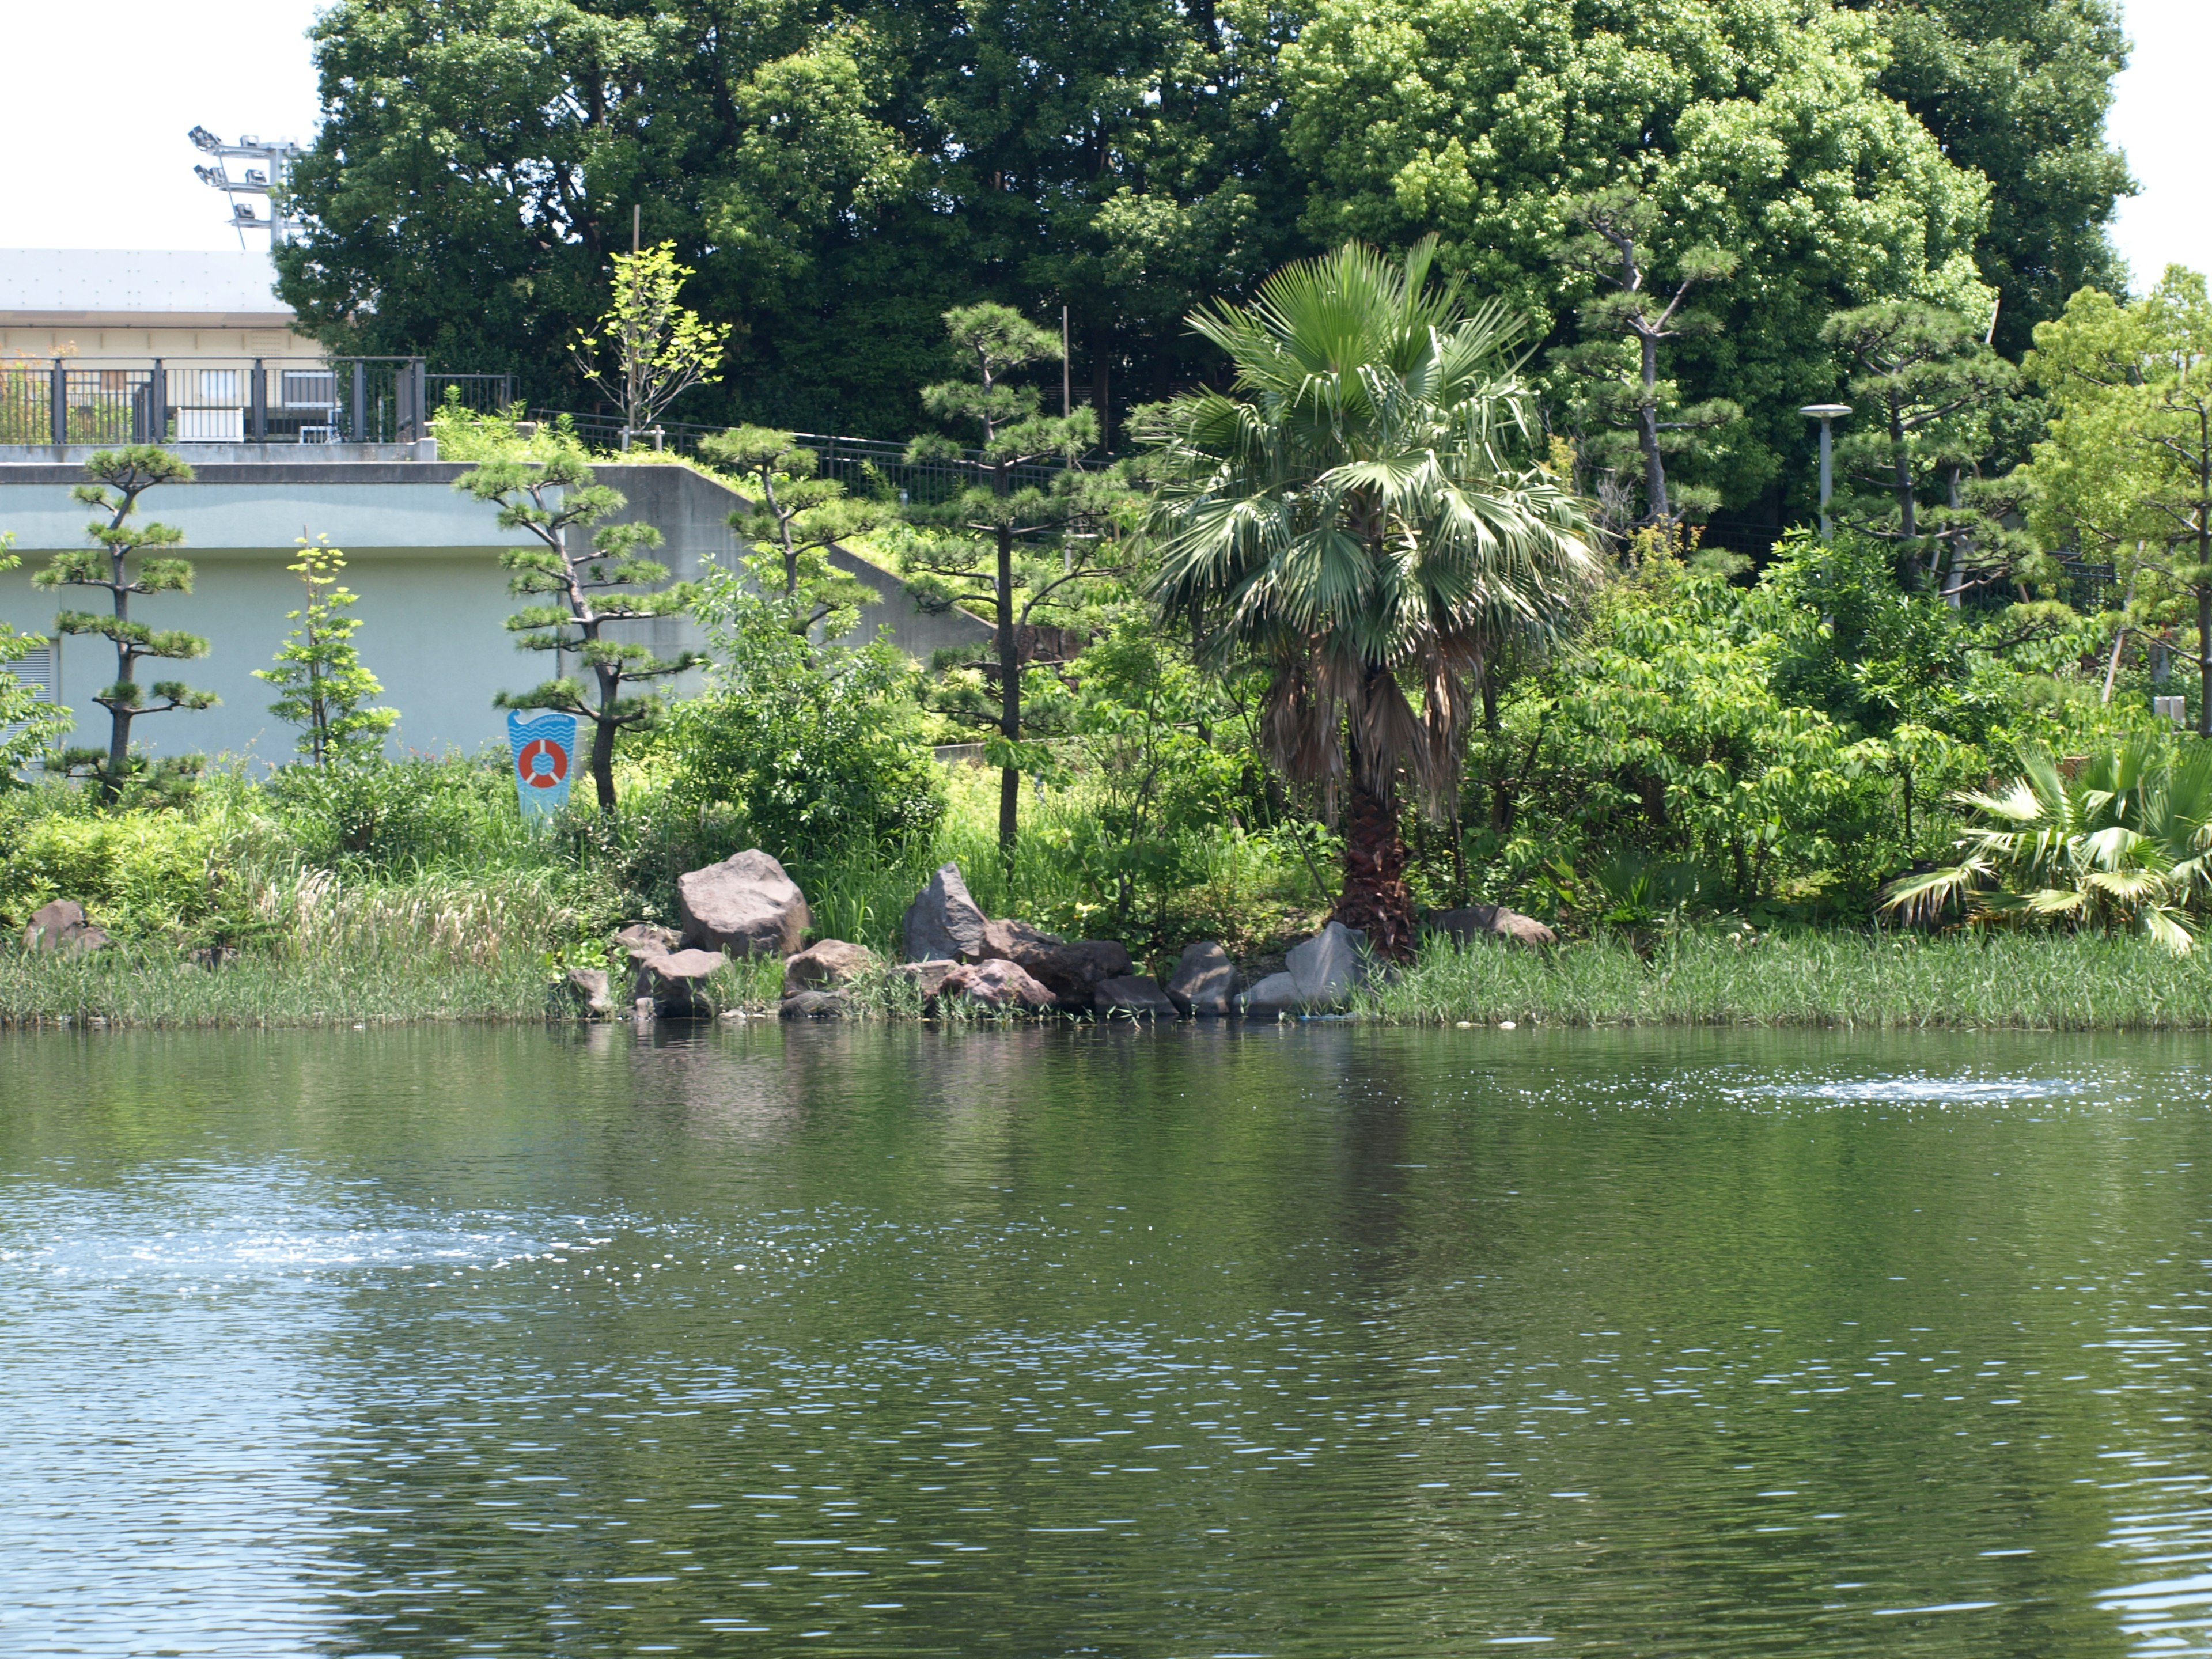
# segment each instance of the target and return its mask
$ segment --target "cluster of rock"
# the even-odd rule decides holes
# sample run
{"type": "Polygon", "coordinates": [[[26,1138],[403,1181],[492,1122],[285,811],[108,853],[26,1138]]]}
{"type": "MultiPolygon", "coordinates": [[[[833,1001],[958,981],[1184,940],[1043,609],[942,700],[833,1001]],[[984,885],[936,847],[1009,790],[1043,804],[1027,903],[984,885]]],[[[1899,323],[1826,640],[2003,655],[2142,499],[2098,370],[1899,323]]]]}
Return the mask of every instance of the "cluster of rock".
{"type": "MultiPolygon", "coordinates": [[[[1113,940],[1063,939],[1019,920],[991,920],[974,901],[956,862],[941,866],[903,915],[902,962],[892,970],[910,981],[928,1012],[959,1006],[1015,1012],[1054,1011],[1140,1019],[1242,1017],[1267,1018],[1344,1009],[1366,971],[1365,934],[1334,921],[1287,953],[1283,969],[1243,988],[1237,966],[1217,942],[1191,944],[1164,981],[1137,972],[1127,947],[1113,940]]],[[[853,984],[884,970],[875,954],[862,945],[832,939],[803,945],[811,916],[801,891],[775,858],[755,848],[678,878],[679,929],[638,922],[617,934],[631,965],[631,1000],[640,1013],[697,1018],[714,1012],[707,981],[732,957],[781,956],[784,964],[781,1014],[787,1018],[830,1018],[846,1014],[853,984]]],[[[1425,924],[1458,942],[1493,936],[1533,945],[1554,942],[1550,928],[1500,906],[1431,912],[1425,924]]],[[[615,1009],[610,976],[600,969],[570,969],[565,988],[572,1001],[594,1014],[615,1009]]]]}

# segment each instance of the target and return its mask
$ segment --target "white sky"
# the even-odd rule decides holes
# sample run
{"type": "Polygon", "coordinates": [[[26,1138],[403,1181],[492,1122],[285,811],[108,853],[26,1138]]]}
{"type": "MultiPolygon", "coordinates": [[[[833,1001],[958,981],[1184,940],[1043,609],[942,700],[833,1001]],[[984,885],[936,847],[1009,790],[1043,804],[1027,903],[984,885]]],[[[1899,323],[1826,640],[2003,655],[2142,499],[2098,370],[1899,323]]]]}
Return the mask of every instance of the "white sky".
{"type": "MultiPolygon", "coordinates": [[[[197,123],[230,140],[244,133],[307,141],[315,127],[316,94],[305,32],[319,8],[317,0],[223,0],[216,7],[181,6],[173,0],[108,0],[89,10],[27,0],[9,8],[7,56],[15,70],[0,106],[0,146],[15,159],[3,191],[11,246],[93,248],[237,248],[222,198],[191,174],[199,156],[184,136],[197,123]]],[[[2110,131],[2126,152],[2143,192],[2122,204],[2116,236],[2142,287],[2154,280],[2169,260],[2212,272],[2212,176],[2201,162],[2207,65],[2212,65],[2212,0],[2125,0],[2125,20],[2136,52],[2120,82],[2110,131]]]]}

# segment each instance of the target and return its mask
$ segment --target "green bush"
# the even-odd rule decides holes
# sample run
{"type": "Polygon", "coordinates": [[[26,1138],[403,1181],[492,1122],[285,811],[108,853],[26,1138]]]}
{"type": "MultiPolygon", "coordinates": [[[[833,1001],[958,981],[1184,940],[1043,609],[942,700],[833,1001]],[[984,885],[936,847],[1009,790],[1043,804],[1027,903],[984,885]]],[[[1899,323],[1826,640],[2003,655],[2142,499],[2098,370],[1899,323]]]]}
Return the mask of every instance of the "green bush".
{"type": "Polygon", "coordinates": [[[173,809],[101,815],[52,811],[17,815],[6,829],[4,849],[0,849],[0,907],[10,927],[21,927],[39,907],[56,898],[76,898],[109,931],[125,935],[155,936],[189,933],[216,908],[216,829],[173,809]]]}

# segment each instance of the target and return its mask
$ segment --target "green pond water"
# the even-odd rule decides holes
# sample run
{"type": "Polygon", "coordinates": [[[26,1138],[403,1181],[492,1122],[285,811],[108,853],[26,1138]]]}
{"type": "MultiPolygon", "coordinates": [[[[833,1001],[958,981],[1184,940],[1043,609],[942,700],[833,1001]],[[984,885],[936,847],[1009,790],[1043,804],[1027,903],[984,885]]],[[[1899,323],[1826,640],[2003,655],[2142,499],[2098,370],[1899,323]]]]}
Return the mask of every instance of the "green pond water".
{"type": "Polygon", "coordinates": [[[2212,1652],[2212,1051],[2203,1041],[1283,1028],[959,1031],[747,1026],[15,1037],[0,1041],[0,1653],[1305,1656],[2155,1655],[2212,1652]]]}

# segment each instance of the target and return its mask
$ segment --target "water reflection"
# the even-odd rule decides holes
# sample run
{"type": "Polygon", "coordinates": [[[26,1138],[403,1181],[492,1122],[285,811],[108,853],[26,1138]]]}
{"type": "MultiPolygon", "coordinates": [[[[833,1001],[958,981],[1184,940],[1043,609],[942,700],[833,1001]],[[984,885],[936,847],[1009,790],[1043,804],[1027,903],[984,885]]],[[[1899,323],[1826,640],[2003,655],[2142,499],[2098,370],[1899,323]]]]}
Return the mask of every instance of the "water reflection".
{"type": "Polygon", "coordinates": [[[2190,1046],[2074,1040],[1267,1030],[1006,1032],[660,1030],[15,1040],[0,1080],[1,1648],[243,1653],[943,1651],[1428,1655],[1492,1645],[1704,1654],[2212,1652],[2205,1407],[2207,1154],[2202,1067],[2190,1046]]]}

